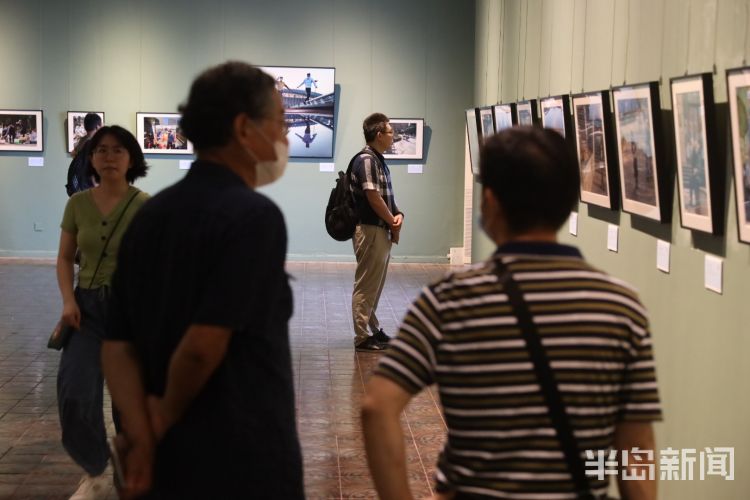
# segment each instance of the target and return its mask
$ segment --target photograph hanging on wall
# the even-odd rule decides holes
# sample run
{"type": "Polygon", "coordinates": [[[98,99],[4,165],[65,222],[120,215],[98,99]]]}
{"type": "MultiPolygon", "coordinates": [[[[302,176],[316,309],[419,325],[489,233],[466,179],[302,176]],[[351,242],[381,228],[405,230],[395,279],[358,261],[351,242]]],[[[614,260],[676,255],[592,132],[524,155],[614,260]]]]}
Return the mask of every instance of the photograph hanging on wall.
{"type": "Polygon", "coordinates": [[[495,133],[495,126],[493,109],[490,105],[489,107],[482,107],[478,109],[480,128],[479,130],[480,134],[480,144],[484,144],[484,141],[495,133]]]}
{"type": "Polygon", "coordinates": [[[0,151],[43,151],[43,114],[41,110],[0,110],[0,151]]]}
{"type": "Polygon", "coordinates": [[[311,67],[260,66],[260,69],[272,76],[276,82],[276,87],[281,96],[285,114],[285,119],[288,130],[289,154],[291,158],[333,158],[335,98],[335,68],[311,67]]]}
{"type": "Polygon", "coordinates": [[[661,221],[663,217],[657,163],[660,151],[660,144],[656,135],[659,108],[658,82],[619,87],[613,89],[616,138],[623,210],[627,212],[655,220],[661,221]]]}
{"type": "Polygon", "coordinates": [[[496,132],[499,132],[504,129],[512,127],[515,123],[515,104],[500,104],[493,106],[496,132]]]}
{"type": "Polygon", "coordinates": [[[66,126],[67,134],[67,152],[72,153],[78,145],[81,139],[87,135],[84,124],[84,121],[87,114],[92,113],[100,116],[102,125],[105,125],[105,116],[104,112],[94,111],[68,111],[67,114],[66,126]]]}
{"type": "Polygon", "coordinates": [[[682,227],[716,234],[718,227],[717,215],[722,209],[713,205],[718,200],[718,193],[714,192],[716,186],[712,182],[713,165],[711,163],[714,145],[708,133],[712,119],[713,99],[713,87],[711,73],[671,79],[672,106],[674,122],[680,216],[682,227]]]}
{"type": "Polygon", "coordinates": [[[182,133],[179,123],[181,117],[180,113],[152,113],[138,112],[136,116],[137,130],[136,136],[142,149],[145,154],[186,155],[193,154],[193,146],[182,133]]]}
{"type": "Polygon", "coordinates": [[[580,195],[581,201],[611,209],[617,209],[618,193],[616,183],[616,163],[611,145],[611,133],[610,129],[611,117],[610,103],[608,92],[604,91],[576,95],[572,97],[575,127],[576,149],[580,172],[580,195]]]}
{"type": "Polygon", "coordinates": [[[478,108],[468,108],[465,112],[467,132],[471,169],[473,174],[479,176],[480,137],[479,132],[481,126],[479,118],[479,112],[478,108]]]}
{"type": "Polygon", "coordinates": [[[537,103],[535,99],[516,102],[516,124],[522,126],[531,126],[539,122],[537,111],[537,103]]]}
{"type": "Polygon", "coordinates": [[[569,109],[569,102],[567,96],[558,96],[540,99],[542,127],[554,130],[561,134],[563,138],[567,138],[567,132],[569,109]]]}
{"type": "Polygon", "coordinates": [[[750,67],[727,70],[727,87],[730,117],[732,145],[733,166],[736,194],[738,228],[739,240],[750,244],[750,67]]]}
{"type": "Polygon", "coordinates": [[[388,159],[417,159],[421,160],[423,156],[424,132],[424,119],[418,118],[390,118],[389,121],[394,131],[394,139],[392,144],[382,155],[388,159]]]}

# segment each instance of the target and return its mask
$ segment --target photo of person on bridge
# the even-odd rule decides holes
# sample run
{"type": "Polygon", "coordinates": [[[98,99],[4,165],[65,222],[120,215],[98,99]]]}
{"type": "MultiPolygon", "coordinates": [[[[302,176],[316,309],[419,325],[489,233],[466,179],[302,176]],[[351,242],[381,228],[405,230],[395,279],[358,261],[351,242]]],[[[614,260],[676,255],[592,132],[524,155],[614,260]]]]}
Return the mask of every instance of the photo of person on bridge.
{"type": "Polygon", "coordinates": [[[308,72],[305,79],[296,87],[298,88],[304,85],[307,96],[305,102],[309,102],[311,95],[313,85],[317,90],[317,81],[311,77],[311,73],[308,72]]]}

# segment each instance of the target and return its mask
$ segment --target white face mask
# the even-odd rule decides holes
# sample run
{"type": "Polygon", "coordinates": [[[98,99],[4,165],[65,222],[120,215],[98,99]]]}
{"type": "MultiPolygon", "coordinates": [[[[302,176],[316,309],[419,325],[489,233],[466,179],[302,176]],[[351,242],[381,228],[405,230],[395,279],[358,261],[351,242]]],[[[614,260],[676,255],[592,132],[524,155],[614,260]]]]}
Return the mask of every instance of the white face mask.
{"type": "Polygon", "coordinates": [[[289,152],[289,148],[287,144],[282,141],[276,141],[273,143],[276,156],[276,160],[258,160],[256,163],[256,188],[273,183],[280,178],[283,174],[287,165],[289,152]]]}

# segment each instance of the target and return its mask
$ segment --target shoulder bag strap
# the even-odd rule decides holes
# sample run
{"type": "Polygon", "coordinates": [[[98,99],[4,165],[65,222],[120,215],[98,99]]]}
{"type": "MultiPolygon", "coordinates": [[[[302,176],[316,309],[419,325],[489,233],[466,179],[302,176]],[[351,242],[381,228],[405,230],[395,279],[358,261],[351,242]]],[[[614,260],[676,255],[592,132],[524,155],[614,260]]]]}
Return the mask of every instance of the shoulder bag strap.
{"type": "Polygon", "coordinates": [[[131,196],[114,225],[103,247],[94,272],[90,281],[89,288],[93,285],[94,281],[106,252],[106,249],[112,237],[124,215],[127,211],[129,207],[134,199],[140,192],[140,190],[136,190],[136,192],[131,196]]]}
{"type": "Polygon", "coordinates": [[[495,269],[499,282],[503,285],[525,341],[546,403],[548,407],[551,421],[562,447],[563,453],[574,483],[579,500],[592,500],[596,498],[591,491],[579,449],[548,360],[532,317],[518,285],[513,278],[512,274],[498,258],[495,269]]]}

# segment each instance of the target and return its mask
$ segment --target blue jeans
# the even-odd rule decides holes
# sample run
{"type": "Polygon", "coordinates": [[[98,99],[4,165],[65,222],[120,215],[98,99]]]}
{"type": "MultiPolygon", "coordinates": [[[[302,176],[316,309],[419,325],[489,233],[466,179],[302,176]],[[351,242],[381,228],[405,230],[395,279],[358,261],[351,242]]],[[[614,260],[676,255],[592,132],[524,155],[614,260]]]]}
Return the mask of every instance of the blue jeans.
{"type": "Polygon", "coordinates": [[[62,353],[57,378],[57,393],[59,414],[62,431],[62,444],[72,459],[90,475],[95,476],[102,474],[106,468],[109,456],[103,409],[103,376],[101,368],[101,347],[106,321],[106,289],[84,289],[76,288],[75,297],[81,312],[81,329],[73,332],[62,353]]]}

